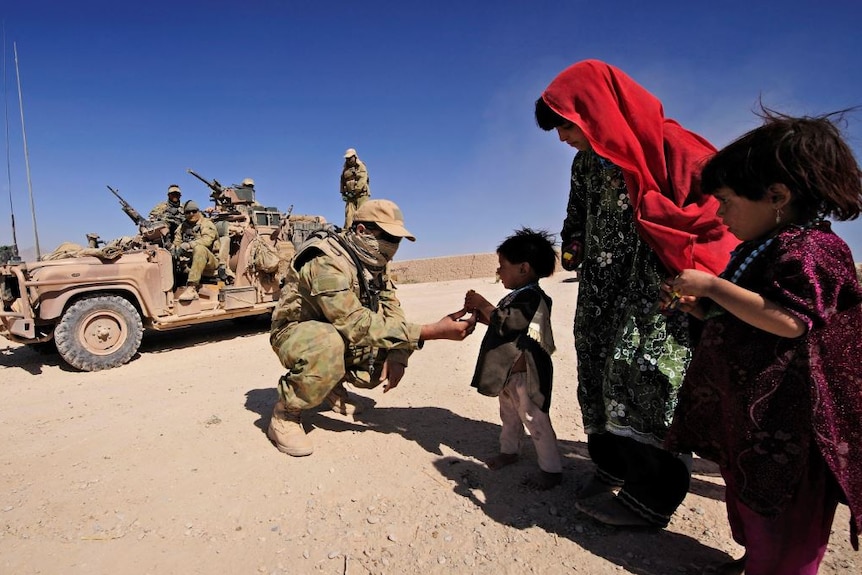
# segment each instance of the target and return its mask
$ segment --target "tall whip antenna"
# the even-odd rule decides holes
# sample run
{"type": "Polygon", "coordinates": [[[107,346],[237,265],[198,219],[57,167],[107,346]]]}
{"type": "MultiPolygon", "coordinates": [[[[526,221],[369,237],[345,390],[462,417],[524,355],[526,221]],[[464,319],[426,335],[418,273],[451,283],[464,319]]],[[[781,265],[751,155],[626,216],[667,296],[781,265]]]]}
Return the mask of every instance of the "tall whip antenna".
{"type": "Polygon", "coordinates": [[[4,109],[5,125],[5,140],[6,152],[7,174],[12,236],[13,245],[11,261],[20,261],[18,246],[12,192],[10,148],[8,106],[7,71],[6,39],[5,28],[5,21],[4,19],[2,36],[3,46],[3,64],[2,68],[3,78],[4,109]]]}
{"type": "Polygon", "coordinates": [[[30,174],[29,155],[24,124],[24,114],[22,93],[20,75],[18,65],[17,45],[13,41],[13,48],[19,99],[19,105],[21,118],[23,143],[24,148],[26,172],[33,226],[35,238],[36,259],[41,259],[41,253],[38,234],[34,201],[30,174]]]}

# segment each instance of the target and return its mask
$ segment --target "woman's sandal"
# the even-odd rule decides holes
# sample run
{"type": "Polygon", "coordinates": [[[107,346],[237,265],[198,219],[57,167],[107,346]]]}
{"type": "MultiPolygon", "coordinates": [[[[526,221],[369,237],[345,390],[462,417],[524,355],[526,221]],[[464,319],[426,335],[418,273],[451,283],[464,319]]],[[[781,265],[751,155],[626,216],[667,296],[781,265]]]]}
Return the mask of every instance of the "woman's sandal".
{"type": "Polygon", "coordinates": [[[575,508],[590,517],[604,524],[617,527],[642,528],[653,528],[657,526],[630,510],[618,501],[613,492],[599,494],[587,499],[580,500],[575,503],[575,508]]]}

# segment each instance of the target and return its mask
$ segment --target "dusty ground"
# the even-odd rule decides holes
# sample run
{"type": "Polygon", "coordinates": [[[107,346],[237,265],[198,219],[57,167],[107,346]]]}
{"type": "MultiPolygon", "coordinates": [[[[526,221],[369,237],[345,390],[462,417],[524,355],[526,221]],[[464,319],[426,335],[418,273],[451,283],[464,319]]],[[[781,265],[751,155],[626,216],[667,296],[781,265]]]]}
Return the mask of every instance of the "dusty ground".
{"type": "MultiPolygon", "coordinates": [[[[431,342],[413,357],[402,385],[390,393],[366,392],[377,406],[354,419],[320,411],[306,417],[317,452],[299,460],[278,453],[264,435],[276,396],[274,387],[282,369],[268,346],[265,325],[229,324],[146,337],[140,353],[126,366],[105,372],[80,373],[69,370],[57,357],[2,342],[0,352],[0,574],[94,574],[409,574],[475,573],[480,574],[696,574],[707,565],[740,555],[726,528],[721,481],[712,465],[696,459],[692,490],[666,531],[633,533],[606,528],[579,514],[572,505],[571,490],[590,471],[575,395],[575,361],[570,327],[578,284],[565,272],[543,281],[554,302],[556,389],[551,413],[565,459],[564,484],[548,493],[529,492],[518,485],[522,476],[536,467],[532,445],[524,445],[520,463],[495,473],[480,462],[496,451],[499,428],[496,400],[479,395],[468,386],[482,332],[463,342],[431,342]]],[[[399,293],[410,318],[420,322],[432,321],[457,308],[470,287],[494,301],[505,293],[502,286],[488,278],[402,285],[399,293]]],[[[862,559],[848,547],[848,509],[841,507],[830,546],[821,574],[860,573],[862,559]]]]}

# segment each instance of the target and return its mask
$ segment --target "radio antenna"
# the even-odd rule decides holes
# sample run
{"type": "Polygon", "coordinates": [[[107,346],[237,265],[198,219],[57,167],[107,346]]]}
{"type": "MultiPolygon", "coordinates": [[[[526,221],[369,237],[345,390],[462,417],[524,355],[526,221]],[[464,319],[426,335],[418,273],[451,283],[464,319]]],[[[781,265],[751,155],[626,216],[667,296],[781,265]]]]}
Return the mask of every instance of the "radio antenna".
{"type": "Polygon", "coordinates": [[[16,262],[20,260],[18,245],[14,211],[12,189],[10,148],[8,106],[7,69],[7,65],[5,23],[4,19],[2,33],[3,49],[3,64],[2,68],[3,78],[4,107],[6,156],[8,189],[11,221],[12,239],[12,252],[10,261],[16,262]]]}
{"type": "Polygon", "coordinates": [[[21,118],[23,143],[24,148],[26,172],[32,218],[35,240],[36,258],[41,260],[41,253],[38,234],[35,209],[32,186],[30,174],[29,155],[24,124],[24,114],[22,93],[20,75],[18,65],[17,45],[13,41],[13,48],[19,98],[19,105],[21,118]]]}

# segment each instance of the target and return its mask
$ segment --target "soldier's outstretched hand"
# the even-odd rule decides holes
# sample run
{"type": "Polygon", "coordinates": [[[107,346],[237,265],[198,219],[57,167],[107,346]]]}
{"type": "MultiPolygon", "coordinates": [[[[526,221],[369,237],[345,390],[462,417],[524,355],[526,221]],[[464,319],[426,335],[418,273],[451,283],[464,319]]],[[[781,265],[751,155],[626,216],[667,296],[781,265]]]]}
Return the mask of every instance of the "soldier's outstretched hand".
{"type": "Polygon", "coordinates": [[[421,340],[444,339],[461,341],[474,332],[476,321],[475,317],[464,317],[469,313],[465,308],[461,310],[448,314],[433,324],[423,324],[421,332],[421,340]]]}

